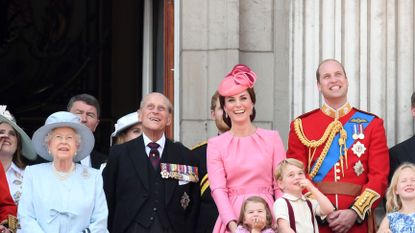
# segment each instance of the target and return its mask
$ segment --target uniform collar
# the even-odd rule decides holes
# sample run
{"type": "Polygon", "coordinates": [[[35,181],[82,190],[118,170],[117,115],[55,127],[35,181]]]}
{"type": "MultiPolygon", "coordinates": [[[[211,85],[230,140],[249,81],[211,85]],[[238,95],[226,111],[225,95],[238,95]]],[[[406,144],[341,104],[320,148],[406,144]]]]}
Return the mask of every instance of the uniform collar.
{"type": "Polygon", "coordinates": [[[322,105],[321,109],[324,114],[328,116],[333,118],[338,119],[344,116],[350,112],[352,108],[352,107],[349,102],[346,102],[345,104],[338,109],[336,110],[331,107],[325,103],[322,105]]]}

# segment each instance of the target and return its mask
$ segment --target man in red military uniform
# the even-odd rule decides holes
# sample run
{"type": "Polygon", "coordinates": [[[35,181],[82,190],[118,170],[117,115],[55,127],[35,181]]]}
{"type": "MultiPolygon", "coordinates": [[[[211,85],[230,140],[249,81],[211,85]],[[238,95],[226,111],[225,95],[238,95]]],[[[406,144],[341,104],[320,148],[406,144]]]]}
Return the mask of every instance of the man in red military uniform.
{"type": "Polygon", "coordinates": [[[291,123],[288,144],[287,157],[295,158],[303,162],[307,168],[309,177],[315,184],[331,201],[336,208],[334,212],[326,217],[319,227],[321,232],[334,232],[338,233],[351,232],[363,233],[375,231],[374,225],[373,210],[383,195],[387,187],[387,180],[389,172],[389,157],[383,120],[374,115],[352,107],[347,101],[348,81],[344,68],[341,63],[333,59],[321,61],[316,73],[318,90],[322,93],[325,102],[322,107],[307,113],[297,118],[291,123]]]}
{"type": "Polygon", "coordinates": [[[8,225],[8,219],[9,215],[16,216],[17,212],[17,208],[11,196],[10,197],[10,193],[5,173],[3,168],[4,167],[0,165],[0,232],[9,232],[4,225],[8,225]]]}

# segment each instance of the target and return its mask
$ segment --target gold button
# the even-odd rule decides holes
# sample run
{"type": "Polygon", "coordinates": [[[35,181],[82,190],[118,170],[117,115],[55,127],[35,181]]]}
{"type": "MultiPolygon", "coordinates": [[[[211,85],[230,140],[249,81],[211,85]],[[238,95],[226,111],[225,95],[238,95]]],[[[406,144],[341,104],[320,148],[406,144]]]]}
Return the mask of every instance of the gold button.
{"type": "Polygon", "coordinates": [[[338,172],[342,171],[340,169],[336,169],[336,172],[340,173],[338,172]]]}

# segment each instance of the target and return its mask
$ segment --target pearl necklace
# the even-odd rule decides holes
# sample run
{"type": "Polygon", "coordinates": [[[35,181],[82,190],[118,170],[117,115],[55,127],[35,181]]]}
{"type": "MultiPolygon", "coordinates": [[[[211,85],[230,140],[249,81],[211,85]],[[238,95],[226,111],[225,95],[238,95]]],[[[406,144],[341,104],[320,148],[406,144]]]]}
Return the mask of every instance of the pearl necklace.
{"type": "Polygon", "coordinates": [[[52,164],[54,174],[59,180],[63,181],[69,178],[69,177],[73,172],[75,169],[75,165],[76,164],[72,163],[71,167],[68,172],[62,172],[57,170],[54,164],[52,164]]]}

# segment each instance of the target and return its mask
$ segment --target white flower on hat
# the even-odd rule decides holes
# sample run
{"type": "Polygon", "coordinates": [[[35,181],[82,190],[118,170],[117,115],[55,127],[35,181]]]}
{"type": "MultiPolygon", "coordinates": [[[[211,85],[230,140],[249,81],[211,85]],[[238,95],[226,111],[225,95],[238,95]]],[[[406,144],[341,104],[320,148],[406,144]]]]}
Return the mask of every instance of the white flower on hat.
{"type": "Polygon", "coordinates": [[[0,115],[4,116],[4,117],[13,122],[15,122],[15,119],[14,118],[8,110],[6,110],[7,106],[8,105],[0,105],[0,115]]]}

